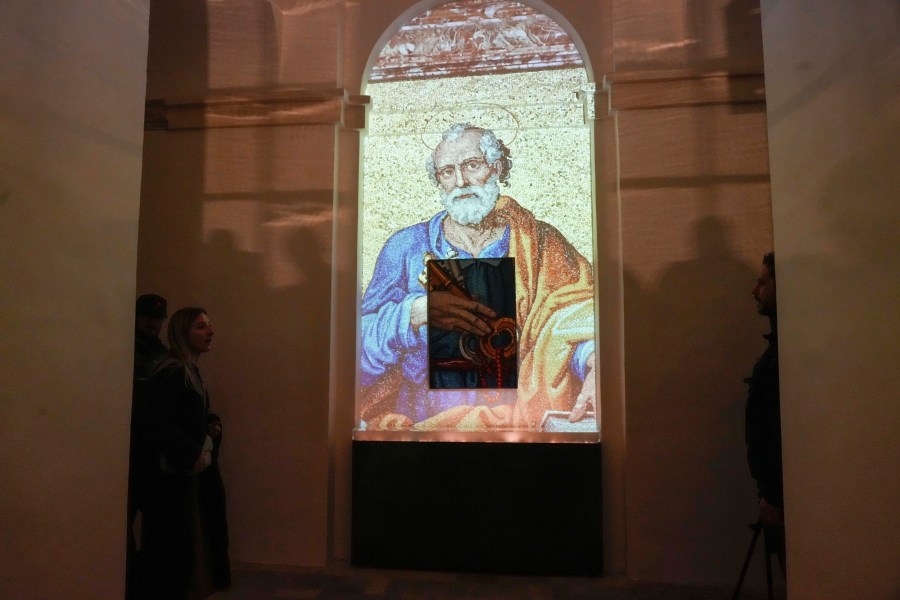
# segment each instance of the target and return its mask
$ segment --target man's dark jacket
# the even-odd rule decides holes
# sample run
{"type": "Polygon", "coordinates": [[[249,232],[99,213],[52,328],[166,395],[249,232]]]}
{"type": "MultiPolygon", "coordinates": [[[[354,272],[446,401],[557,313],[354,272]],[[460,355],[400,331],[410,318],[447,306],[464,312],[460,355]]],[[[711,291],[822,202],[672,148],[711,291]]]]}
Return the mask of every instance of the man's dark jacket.
{"type": "Polygon", "coordinates": [[[777,326],[773,319],[771,333],[765,336],[768,341],[767,349],[754,365],[751,377],[745,380],[749,385],[746,409],[745,431],[749,466],[752,476],[756,480],[760,497],[766,500],[772,506],[783,507],[782,468],[782,448],[781,437],[777,326]]]}

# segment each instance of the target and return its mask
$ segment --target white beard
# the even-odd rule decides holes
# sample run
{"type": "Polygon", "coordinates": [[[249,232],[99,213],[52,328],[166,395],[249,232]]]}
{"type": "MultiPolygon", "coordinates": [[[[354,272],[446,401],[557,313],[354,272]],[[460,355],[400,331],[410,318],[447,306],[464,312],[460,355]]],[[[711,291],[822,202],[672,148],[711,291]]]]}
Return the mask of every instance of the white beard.
{"type": "Polygon", "coordinates": [[[500,190],[495,176],[489,179],[484,186],[470,186],[455,189],[448,193],[441,192],[441,203],[454,221],[462,225],[477,225],[493,210],[500,195],[500,190]],[[459,196],[473,194],[473,196],[460,200],[459,196]]]}

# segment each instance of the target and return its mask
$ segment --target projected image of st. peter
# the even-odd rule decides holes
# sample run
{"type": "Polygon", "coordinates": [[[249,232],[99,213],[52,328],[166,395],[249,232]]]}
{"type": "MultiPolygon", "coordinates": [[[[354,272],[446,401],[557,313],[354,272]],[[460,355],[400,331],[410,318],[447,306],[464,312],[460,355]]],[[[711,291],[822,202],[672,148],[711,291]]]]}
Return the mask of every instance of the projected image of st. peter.
{"type": "MultiPolygon", "coordinates": [[[[403,428],[472,430],[502,428],[538,430],[546,411],[571,411],[570,420],[576,421],[596,406],[593,286],[592,266],[554,226],[537,219],[514,199],[500,194],[500,187],[508,182],[513,164],[509,149],[491,130],[461,123],[449,127],[427,161],[425,174],[436,184],[443,209],[429,220],[401,229],[389,238],[378,255],[373,275],[362,299],[361,387],[361,416],[367,429],[403,428]],[[426,264],[429,260],[495,258],[515,257],[515,314],[519,362],[516,394],[500,398],[475,394],[429,393],[428,326],[478,336],[489,334],[496,312],[471,297],[433,290],[428,301],[426,264]]],[[[409,201],[432,202],[426,198],[409,201]]]]}

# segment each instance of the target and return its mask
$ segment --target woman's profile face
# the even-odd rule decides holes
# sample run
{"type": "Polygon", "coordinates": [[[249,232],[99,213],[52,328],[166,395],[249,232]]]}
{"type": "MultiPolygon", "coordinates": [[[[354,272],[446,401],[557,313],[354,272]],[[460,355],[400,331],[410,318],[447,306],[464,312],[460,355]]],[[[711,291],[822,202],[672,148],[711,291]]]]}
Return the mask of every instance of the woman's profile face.
{"type": "Polygon", "coordinates": [[[187,337],[188,345],[192,353],[194,353],[198,355],[209,351],[214,333],[209,319],[207,314],[202,313],[194,319],[189,328],[187,337]]]}

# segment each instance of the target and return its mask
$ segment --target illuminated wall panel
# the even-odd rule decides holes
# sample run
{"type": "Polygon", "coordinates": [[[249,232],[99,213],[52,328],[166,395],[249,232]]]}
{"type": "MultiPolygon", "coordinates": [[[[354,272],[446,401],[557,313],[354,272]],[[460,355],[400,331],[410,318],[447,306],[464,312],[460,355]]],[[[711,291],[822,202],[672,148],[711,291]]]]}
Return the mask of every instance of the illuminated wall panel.
{"type": "MultiPolygon", "coordinates": [[[[548,411],[562,411],[571,431],[587,429],[592,439],[597,440],[595,401],[594,233],[591,138],[592,84],[569,35],[544,15],[517,2],[455,2],[424,13],[399,30],[381,51],[364,92],[373,99],[364,144],[361,216],[360,279],[362,306],[358,408],[358,427],[364,438],[376,431],[492,431],[539,434],[548,411]],[[518,390],[430,390],[427,375],[427,320],[436,318],[434,312],[427,315],[425,261],[435,258],[496,258],[515,255],[520,378],[518,390]],[[486,208],[475,219],[442,207],[471,205],[475,186],[487,190],[486,208]],[[460,231],[491,242],[471,247],[460,243],[460,231]]],[[[468,307],[462,321],[477,319],[478,308],[468,307]]],[[[485,363],[473,360],[472,371],[485,370],[485,363]]],[[[482,315],[484,324],[494,326],[490,316],[482,315]]]]}

